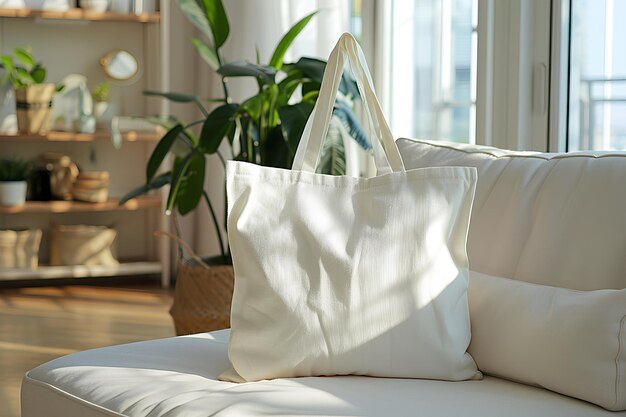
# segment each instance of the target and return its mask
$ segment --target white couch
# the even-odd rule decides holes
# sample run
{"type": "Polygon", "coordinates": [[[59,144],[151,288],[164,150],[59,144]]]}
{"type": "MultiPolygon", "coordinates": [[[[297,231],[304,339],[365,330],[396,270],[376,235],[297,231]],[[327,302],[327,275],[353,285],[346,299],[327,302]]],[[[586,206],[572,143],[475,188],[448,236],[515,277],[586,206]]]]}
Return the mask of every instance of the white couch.
{"type": "MultiPolygon", "coordinates": [[[[501,417],[554,416],[565,417],[626,416],[626,412],[609,412],[597,406],[543,389],[488,376],[480,381],[455,382],[359,377],[355,376],[282,379],[255,383],[237,384],[218,381],[216,376],[229,367],[227,355],[228,331],[224,331],[136,343],[81,352],[57,359],[29,371],[24,378],[22,388],[22,417],[163,416],[251,416],[256,415],[311,416],[462,416],[501,417]]],[[[626,287],[626,153],[585,153],[562,155],[508,152],[492,148],[400,139],[398,143],[407,168],[450,165],[478,167],[479,178],[468,240],[470,268],[487,274],[555,286],[584,290],[626,287]]]]}

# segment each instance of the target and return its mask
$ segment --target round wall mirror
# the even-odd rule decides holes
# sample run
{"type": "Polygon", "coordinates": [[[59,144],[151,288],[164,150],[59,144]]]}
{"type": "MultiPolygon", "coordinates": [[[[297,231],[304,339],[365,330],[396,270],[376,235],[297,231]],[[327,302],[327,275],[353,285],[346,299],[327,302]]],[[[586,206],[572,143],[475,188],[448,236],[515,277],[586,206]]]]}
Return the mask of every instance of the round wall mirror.
{"type": "Polygon", "coordinates": [[[139,70],[139,64],[135,56],[129,52],[124,50],[115,50],[108,53],[101,58],[100,63],[105,73],[111,78],[115,80],[124,81],[129,80],[137,74],[139,70]]]}

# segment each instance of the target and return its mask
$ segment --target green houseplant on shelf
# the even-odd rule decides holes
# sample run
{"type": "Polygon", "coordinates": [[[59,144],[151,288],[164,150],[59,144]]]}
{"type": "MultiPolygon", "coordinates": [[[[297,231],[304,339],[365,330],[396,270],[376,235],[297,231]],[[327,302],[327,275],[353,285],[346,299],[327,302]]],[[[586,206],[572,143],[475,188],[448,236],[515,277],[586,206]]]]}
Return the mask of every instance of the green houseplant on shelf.
{"type": "MultiPolygon", "coordinates": [[[[192,272],[187,268],[179,266],[175,302],[172,311],[179,334],[227,327],[232,289],[232,266],[210,268],[206,265],[231,265],[228,243],[223,240],[214,206],[204,188],[207,155],[217,155],[221,164],[225,165],[225,160],[231,158],[267,166],[290,168],[304,127],[318,96],[326,61],[305,57],[292,64],[283,62],[286,52],[297,37],[318,12],[311,13],[300,20],[282,37],[267,64],[262,64],[258,51],[256,62],[225,60],[221,50],[230,33],[230,25],[221,0],[177,0],[178,5],[189,20],[205,36],[204,40],[196,38],[191,41],[199,55],[221,78],[223,96],[206,100],[195,95],[169,92],[145,91],[145,95],[161,97],[176,102],[197,106],[203,115],[202,119],[186,124],[172,117],[167,117],[167,123],[161,122],[168,130],[155,148],[147,164],[145,184],[127,194],[119,203],[124,203],[129,199],[166,185],[170,186],[166,208],[168,213],[177,212],[184,215],[195,209],[203,199],[206,204],[219,242],[220,256],[208,259],[194,256],[197,263],[205,267],[210,274],[219,275],[224,271],[228,277],[221,279],[214,276],[205,280],[212,286],[203,285],[197,282],[183,289],[183,275],[200,275],[197,268],[192,272]],[[255,94],[240,102],[233,102],[228,86],[230,81],[241,77],[254,78],[258,88],[255,94]],[[206,312],[212,323],[186,324],[176,318],[177,314],[184,315],[183,310],[195,309],[198,304],[207,305],[207,297],[218,312],[206,312]],[[166,159],[173,161],[171,166],[158,173],[166,159]],[[224,140],[230,156],[222,153],[224,140]],[[182,301],[184,291],[187,302],[182,301]]],[[[329,133],[320,163],[319,172],[341,176],[346,170],[344,140],[355,140],[365,151],[372,148],[352,109],[353,104],[359,97],[356,82],[344,73],[329,133]]]]}
{"type": "Polygon", "coordinates": [[[47,72],[45,67],[33,57],[31,48],[16,48],[13,55],[0,55],[0,65],[5,72],[1,83],[10,82],[15,90],[16,102],[16,109],[18,124],[18,129],[21,133],[32,134],[44,134],[48,128],[51,104],[54,93],[61,90],[62,86],[57,87],[52,83],[45,83],[47,72]]]}
{"type": "Polygon", "coordinates": [[[31,171],[31,163],[25,160],[17,158],[2,158],[0,161],[0,205],[9,206],[19,206],[25,203],[27,188],[27,181],[31,171]]]}

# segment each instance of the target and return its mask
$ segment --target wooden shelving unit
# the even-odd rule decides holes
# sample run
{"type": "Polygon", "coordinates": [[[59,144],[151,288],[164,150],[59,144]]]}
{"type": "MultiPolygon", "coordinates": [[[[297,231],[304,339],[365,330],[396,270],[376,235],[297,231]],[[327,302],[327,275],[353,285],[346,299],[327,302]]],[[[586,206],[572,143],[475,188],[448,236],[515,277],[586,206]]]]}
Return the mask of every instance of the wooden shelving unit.
{"type": "Polygon", "coordinates": [[[0,8],[0,17],[44,19],[67,20],[100,21],[134,22],[141,23],[156,23],[160,22],[160,13],[127,14],[110,12],[93,12],[78,8],[70,9],[66,11],[54,11],[38,10],[26,8],[0,8]]]}
{"type": "MultiPolygon", "coordinates": [[[[44,135],[32,134],[0,134],[0,141],[30,141],[35,142],[39,141],[62,142],[90,142],[102,140],[111,140],[111,134],[107,131],[98,131],[92,134],[72,132],[52,131],[44,135]]],[[[122,133],[122,137],[123,141],[134,142],[157,142],[162,137],[163,131],[151,132],[132,131],[122,133]]]]}
{"type": "Polygon", "coordinates": [[[72,201],[27,201],[24,205],[18,206],[0,206],[0,214],[33,213],[57,213],[80,212],[130,211],[133,211],[154,208],[160,208],[162,199],[158,196],[142,196],[128,201],[122,206],[119,205],[119,198],[114,198],[102,203],[95,203],[72,201]]]}
{"type": "MultiPolygon", "coordinates": [[[[113,97],[114,109],[121,114],[170,114],[168,102],[140,101],[135,99],[143,89],[167,90],[169,86],[170,33],[169,16],[173,0],[158,1],[160,12],[139,14],[107,12],[99,13],[76,8],[65,11],[53,11],[24,8],[0,8],[0,25],[3,48],[10,50],[15,46],[30,45],[36,51],[45,51],[42,61],[49,65],[63,68],[62,73],[81,73],[94,82],[102,78],[101,70],[96,66],[103,52],[123,48],[137,56],[144,71],[131,83],[120,83],[122,99],[113,97]],[[52,48],[59,48],[60,55],[45,56],[52,48]],[[75,24],[81,22],[101,22],[97,24],[75,24]]],[[[160,275],[163,287],[170,286],[171,258],[170,244],[167,239],[154,240],[153,230],[169,230],[170,220],[164,213],[162,192],[155,192],[151,195],[138,197],[119,207],[119,198],[112,198],[102,204],[73,201],[28,202],[20,207],[0,207],[0,220],[3,229],[31,227],[45,230],[56,216],[69,223],[108,224],[109,219],[120,219],[118,248],[121,264],[112,267],[96,266],[55,266],[41,265],[36,269],[0,269],[0,280],[18,280],[142,275],[160,275]],[[136,233],[145,234],[142,240],[136,233]],[[33,223],[24,226],[25,220],[33,223]],[[134,239],[127,240],[131,233],[134,239]]],[[[43,135],[27,134],[0,134],[0,153],[8,152],[30,158],[36,157],[37,151],[50,152],[58,147],[85,170],[107,170],[116,174],[111,184],[112,189],[123,190],[121,181],[130,174],[139,175],[137,167],[144,166],[149,154],[164,133],[163,129],[151,131],[128,131],[121,134],[121,141],[136,143],[119,151],[110,147],[111,133],[103,129],[90,134],[72,132],[52,131],[43,135]],[[97,159],[86,162],[92,155],[97,155],[97,159]],[[118,161],[115,151],[123,153],[118,161]],[[78,143],[92,143],[86,147],[78,143]]]]}

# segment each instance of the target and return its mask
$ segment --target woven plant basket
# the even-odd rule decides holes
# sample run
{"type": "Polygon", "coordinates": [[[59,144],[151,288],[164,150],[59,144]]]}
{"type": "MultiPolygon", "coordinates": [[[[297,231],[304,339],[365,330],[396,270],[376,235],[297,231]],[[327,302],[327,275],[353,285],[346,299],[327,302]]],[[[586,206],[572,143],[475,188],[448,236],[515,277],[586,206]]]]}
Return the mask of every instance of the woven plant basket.
{"type": "Polygon", "coordinates": [[[195,262],[191,265],[182,262],[178,266],[175,291],[174,302],[170,310],[170,314],[174,322],[177,335],[184,335],[230,328],[230,312],[234,281],[233,266],[225,265],[206,267],[195,262]]]}

